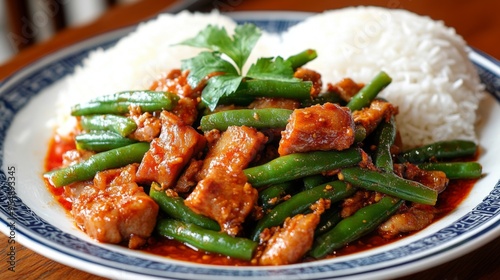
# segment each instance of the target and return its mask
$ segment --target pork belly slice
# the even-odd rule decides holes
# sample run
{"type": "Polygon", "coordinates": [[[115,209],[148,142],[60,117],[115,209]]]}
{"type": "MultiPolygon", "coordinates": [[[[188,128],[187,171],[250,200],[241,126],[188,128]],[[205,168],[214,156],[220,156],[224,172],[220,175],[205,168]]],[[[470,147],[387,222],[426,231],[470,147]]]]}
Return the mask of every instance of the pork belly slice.
{"type": "Polygon", "coordinates": [[[371,106],[353,112],[352,114],[355,124],[363,126],[365,129],[367,134],[369,134],[375,130],[382,120],[389,121],[392,116],[398,113],[397,107],[395,107],[390,103],[385,101],[379,100],[373,100],[370,105],[371,106]]]}
{"type": "Polygon", "coordinates": [[[163,189],[168,188],[175,184],[177,178],[186,164],[203,149],[206,143],[205,138],[190,126],[185,124],[180,118],[169,112],[163,111],[160,117],[162,124],[161,134],[151,142],[150,148],[144,157],[137,172],[137,178],[139,182],[148,183],[155,181],[161,185],[163,189]]]}
{"type": "Polygon", "coordinates": [[[230,126],[226,131],[219,134],[215,131],[207,132],[207,139],[209,139],[209,150],[204,160],[202,168],[197,177],[198,180],[202,180],[211,173],[215,172],[219,169],[233,175],[243,171],[255,157],[258,152],[262,150],[267,140],[264,134],[251,127],[243,126],[230,126]]]}
{"type": "Polygon", "coordinates": [[[379,226],[378,231],[383,237],[387,238],[391,238],[396,236],[402,233],[406,233],[420,230],[426,227],[431,224],[434,219],[436,213],[436,209],[432,206],[420,204],[414,204],[410,207],[392,216],[386,221],[379,226]]]}
{"type": "Polygon", "coordinates": [[[255,205],[258,197],[258,192],[248,183],[243,171],[248,165],[266,142],[266,138],[263,134],[252,128],[232,126],[227,131],[223,132],[215,144],[211,146],[205,159],[201,170],[198,177],[199,181],[193,191],[185,200],[185,204],[196,212],[209,217],[217,221],[221,227],[222,231],[234,236],[240,232],[242,224],[255,205]]]}
{"type": "Polygon", "coordinates": [[[267,244],[259,260],[259,265],[282,265],[291,264],[299,261],[303,256],[311,247],[313,243],[315,229],[320,221],[320,217],[329,203],[321,198],[320,200],[313,205],[314,212],[307,214],[299,214],[285,220],[283,227],[276,230],[271,237],[267,240],[267,244]]]}
{"type": "Polygon", "coordinates": [[[335,84],[327,84],[328,92],[337,92],[341,98],[342,99],[346,102],[349,102],[355,94],[356,95],[364,86],[364,84],[354,82],[351,78],[345,78],[335,84]]]}
{"type": "Polygon", "coordinates": [[[310,93],[311,97],[317,97],[320,93],[322,89],[323,83],[322,85],[321,74],[313,70],[305,68],[300,67],[294,72],[294,77],[300,79],[304,81],[311,81],[313,85],[310,93]]]}
{"type": "Polygon", "coordinates": [[[215,172],[213,176],[208,176],[197,184],[193,192],[189,195],[185,201],[186,205],[196,212],[209,217],[218,222],[223,232],[225,232],[230,235],[235,236],[240,232],[241,226],[245,219],[253,209],[258,197],[258,192],[250,184],[246,182],[246,178],[242,172],[240,176],[233,176],[223,172],[215,172]]]}
{"type": "Polygon", "coordinates": [[[178,179],[175,185],[173,186],[173,190],[178,193],[185,193],[189,192],[192,188],[196,186],[197,182],[196,180],[196,176],[201,169],[203,162],[202,160],[198,160],[192,159],[190,162],[181,174],[178,179]]]}
{"type": "Polygon", "coordinates": [[[282,133],[282,139],[280,140],[278,152],[281,156],[294,153],[324,150],[343,150],[349,148],[354,142],[355,133],[354,132],[354,123],[349,109],[332,103],[326,103],[322,105],[316,105],[302,109],[296,109],[291,115],[285,130],[282,133]]]}
{"type": "Polygon", "coordinates": [[[134,249],[143,245],[154,229],[158,212],[158,206],[144,191],[142,187],[138,186],[135,182],[136,165],[130,165],[123,168],[110,170],[101,172],[96,175],[92,184],[85,186],[78,195],[74,199],[71,212],[77,225],[92,238],[104,243],[110,243],[117,244],[126,241],[128,242],[128,247],[134,249]]]}

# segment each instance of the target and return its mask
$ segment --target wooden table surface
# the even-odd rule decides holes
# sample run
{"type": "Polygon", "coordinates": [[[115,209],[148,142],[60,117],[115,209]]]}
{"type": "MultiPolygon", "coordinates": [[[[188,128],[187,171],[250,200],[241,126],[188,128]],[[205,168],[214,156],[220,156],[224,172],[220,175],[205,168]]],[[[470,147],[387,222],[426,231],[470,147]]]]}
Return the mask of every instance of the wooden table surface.
{"type": "MultiPolygon", "coordinates": [[[[444,0],[440,1],[422,0],[402,0],[368,1],[346,0],[323,1],[283,0],[231,0],[223,1],[215,0],[209,1],[204,11],[217,8],[224,12],[236,11],[281,10],[319,12],[324,10],[345,7],[351,5],[373,5],[391,8],[403,8],[439,20],[443,20],[445,24],[456,29],[469,45],[479,49],[498,59],[500,58],[500,17],[498,13],[500,9],[500,0],[466,1],[444,0]]],[[[62,31],[49,40],[22,51],[11,60],[0,66],[0,81],[32,62],[60,49],[80,41],[111,30],[135,24],[145,19],[150,18],[161,12],[173,7],[174,0],[144,0],[134,4],[114,8],[98,19],[87,25],[62,31]]],[[[480,248],[448,262],[418,273],[406,276],[400,279],[500,279],[500,237],[480,248]]],[[[18,244],[16,248],[17,259],[16,272],[7,271],[6,253],[8,246],[8,238],[0,233],[0,279],[65,279],[69,276],[73,279],[101,279],[103,278],[55,262],[28,249],[18,244]]]]}

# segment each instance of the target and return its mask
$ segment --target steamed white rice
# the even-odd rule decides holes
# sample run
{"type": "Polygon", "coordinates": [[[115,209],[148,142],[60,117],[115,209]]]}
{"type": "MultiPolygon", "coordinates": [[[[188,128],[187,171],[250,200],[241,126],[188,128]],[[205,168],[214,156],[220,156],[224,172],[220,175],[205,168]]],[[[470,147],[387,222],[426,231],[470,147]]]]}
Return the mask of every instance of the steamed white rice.
{"type": "MultiPolygon", "coordinates": [[[[381,70],[386,71],[394,80],[383,92],[382,96],[397,105],[400,113],[396,118],[405,147],[410,147],[448,139],[464,139],[477,141],[474,126],[476,122],[476,112],[484,90],[475,69],[468,58],[466,43],[453,29],[446,27],[443,23],[405,11],[370,7],[357,7],[325,12],[311,17],[280,35],[265,33],[258,43],[247,64],[254,62],[257,57],[279,55],[285,57],[308,48],[316,49],[319,57],[306,66],[323,74],[323,82],[336,82],[345,77],[350,77],[359,82],[367,83],[381,70]]],[[[61,110],[57,121],[61,133],[71,125],[68,108],[72,105],[97,96],[124,90],[148,88],[152,82],[172,69],[180,67],[180,60],[193,56],[201,50],[189,47],[173,45],[185,39],[192,37],[208,24],[223,26],[231,32],[236,24],[231,19],[216,12],[205,14],[184,12],[177,15],[161,15],[156,19],[140,25],[137,30],[121,40],[117,45],[107,50],[98,50],[92,53],[66,82],[65,89],[61,92],[58,106],[61,110]]]]}

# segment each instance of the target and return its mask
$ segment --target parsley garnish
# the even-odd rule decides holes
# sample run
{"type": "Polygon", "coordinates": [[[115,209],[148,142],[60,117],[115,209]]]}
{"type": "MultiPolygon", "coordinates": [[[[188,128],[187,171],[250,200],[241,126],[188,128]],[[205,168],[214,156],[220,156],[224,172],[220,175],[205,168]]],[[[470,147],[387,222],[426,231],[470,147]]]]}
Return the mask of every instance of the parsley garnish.
{"type": "Polygon", "coordinates": [[[263,32],[253,24],[238,25],[235,29],[234,34],[231,38],[224,28],[209,25],[198,33],[194,38],[188,39],[179,44],[208,49],[209,51],[204,51],[192,58],[183,60],[181,67],[183,71],[189,69],[188,82],[191,87],[195,88],[212,73],[219,73],[208,79],[201,95],[202,101],[210,110],[214,110],[222,98],[233,96],[244,81],[251,80],[268,80],[291,81],[296,82],[300,80],[293,77],[294,71],[291,62],[280,57],[272,58],[259,58],[256,63],[251,65],[246,75],[243,72],[243,68],[252,50],[263,32]]]}

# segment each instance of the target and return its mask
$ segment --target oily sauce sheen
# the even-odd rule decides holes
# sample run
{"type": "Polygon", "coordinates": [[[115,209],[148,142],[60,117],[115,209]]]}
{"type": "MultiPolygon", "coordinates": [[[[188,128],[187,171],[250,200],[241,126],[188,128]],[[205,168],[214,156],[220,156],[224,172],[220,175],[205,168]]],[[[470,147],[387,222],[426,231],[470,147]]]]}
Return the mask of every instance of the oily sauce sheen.
{"type": "MultiPolygon", "coordinates": [[[[161,237],[155,236],[149,239],[148,243],[141,251],[168,257],[173,259],[205,264],[218,265],[247,266],[253,265],[253,263],[248,261],[244,261],[216,254],[208,253],[188,246],[179,242],[161,237]]],[[[443,217],[458,206],[467,196],[477,180],[451,180],[445,191],[439,194],[437,203],[435,207],[438,211],[434,221],[443,217]]],[[[336,257],[354,253],[385,245],[405,237],[409,235],[400,235],[391,239],[384,239],[375,232],[361,238],[339,250],[334,251],[329,257],[336,257]]],[[[70,141],[56,136],[50,141],[47,155],[45,161],[45,170],[48,171],[58,168],[62,165],[62,155],[67,151],[75,149],[74,141],[70,141]]],[[[55,188],[46,180],[46,186],[56,199],[68,212],[72,209],[71,201],[64,195],[64,188],[55,188]]],[[[312,259],[305,258],[304,261],[312,261],[312,259]]]]}

